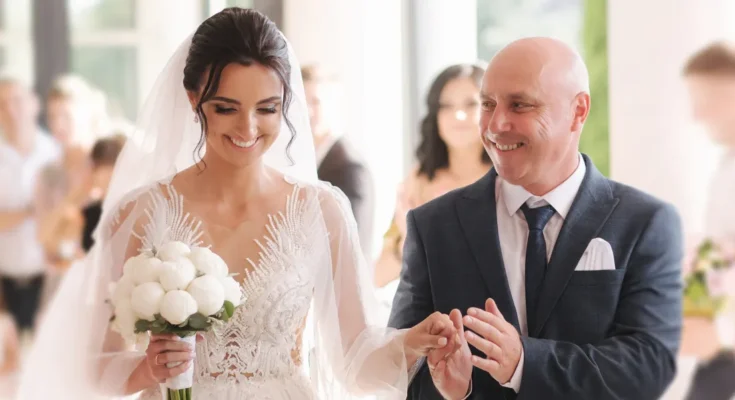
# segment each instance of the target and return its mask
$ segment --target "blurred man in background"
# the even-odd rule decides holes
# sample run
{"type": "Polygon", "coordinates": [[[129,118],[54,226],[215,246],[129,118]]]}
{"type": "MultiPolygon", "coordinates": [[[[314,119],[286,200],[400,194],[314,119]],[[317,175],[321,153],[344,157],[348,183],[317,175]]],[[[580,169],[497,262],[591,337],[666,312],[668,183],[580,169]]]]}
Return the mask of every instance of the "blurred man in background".
{"type": "Polygon", "coordinates": [[[325,76],[318,66],[303,66],[301,70],[309,113],[311,128],[314,139],[318,168],[318,179],[328,182],[342,190],[349,200],[357,222],[361,246],[368,260],[371,260],[374,213],[375,213],[374,185],[370,171],[361,159],[359,155],[339,133],[335,123],[336,117],[335,101],[337,101],[336,82],[325,76]]]}
{"type": "MultiPolygon", "coordinates": [[[[732,205],[735,195],[735,45],[724,42],[716,42],[696,52],[685,64],[683,72],[689,90],[694,119],[705,127],[711,139],[726,151],[711,181],[706,211],[705,234],[709,237],[731,245],[735,244],[735,209],[732,205]]],[[[731,329],[727,332],[720,332],[714,320],[701,317],[685,315],[682,342],[682,356],[696,358],[698,365],[694,374],[687,399],[729,400],[735,393],[735,355],[731,349],[735,336],[731,329]]],[[[735,325],[732,314],[720,319],[731,327],[735,325]]]]}

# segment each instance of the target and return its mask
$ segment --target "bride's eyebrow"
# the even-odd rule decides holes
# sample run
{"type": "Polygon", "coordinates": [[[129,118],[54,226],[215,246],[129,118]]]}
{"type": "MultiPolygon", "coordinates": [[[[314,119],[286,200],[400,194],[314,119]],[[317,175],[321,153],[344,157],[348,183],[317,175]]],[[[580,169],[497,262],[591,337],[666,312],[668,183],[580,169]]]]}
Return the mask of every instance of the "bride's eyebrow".
{"type": "Polygon", "coordinates": [[[281,96],[271,96],[271,97],[264,99],[261,100],[256,104],[261,105],[267,103],[280,103],[281,101],[281,96]]]}
{"type": "MultiPolygon", "coordinates": [[[[241,105],[240,101],[231,98],[220,96],[215,96],[210,99],[210,101],[219,101],[223,102],[237,105],[241,105]]],[[[260,105],[268,103],[281,103],[281,96],[272,96],[265,99],[263,99],[257,102],[257,105],[260,105]]]]}
{"type": "Polygon", "coordinates": [[[214,100],[237,105],[241,105],[241,103],[237,100],[221,96],[216,96],[214,97],[213,97],[209,100],[214,100]]]}

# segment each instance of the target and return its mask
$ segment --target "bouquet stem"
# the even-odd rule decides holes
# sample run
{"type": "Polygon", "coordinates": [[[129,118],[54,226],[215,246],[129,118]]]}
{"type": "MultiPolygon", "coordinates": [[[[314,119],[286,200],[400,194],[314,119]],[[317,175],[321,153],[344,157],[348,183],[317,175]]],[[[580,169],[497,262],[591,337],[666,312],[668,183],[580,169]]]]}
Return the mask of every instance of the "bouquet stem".
{"type": "MultiPolygon", "coordinates": [[[[192,390],[194,374],[194,366],[193,362],[186,371],[175,377],[167,379],[165,386],[167,393],[166,400],[192,400],[192,390]]],[[[193,347],[196,343],[196,335],[192,335],[182,338],[181,340],[189,344],[193,347]]],[[[182,363],[178,362],[176,363],[170,363],[169,367],[173,367],[182,363]]]]}
{"type": "Polygon", "coordinates": [[[167,400],[192,400],[192,391],[190,387],[185,389],[168,389],[167,400]]]}

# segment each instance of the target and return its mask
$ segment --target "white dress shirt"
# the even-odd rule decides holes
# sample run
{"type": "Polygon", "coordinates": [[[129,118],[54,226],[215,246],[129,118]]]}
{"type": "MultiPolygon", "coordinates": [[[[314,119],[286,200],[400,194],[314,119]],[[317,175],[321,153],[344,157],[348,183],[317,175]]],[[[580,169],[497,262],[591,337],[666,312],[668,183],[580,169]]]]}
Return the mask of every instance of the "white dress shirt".
{"type": "MultiPolygon", "coordinates": [[[[36,182],[39,172],[46,166],[60,159],[61,150],[55,141],[46,133],[38,132],[34,148],[28,156],[23,156],[6,143],[0,141],[0,210],[7,211],[17,211],[25,209],[30,206],[34,199],[36,182]]],[[[43,249],[37,238],[37,225],[35,220],[30,218],[7,231],[0,231],[0,275],[18,278],[26,278],[45,271],[45,258],[43,249]]]]}
{"type": "MultiPolygon", "coordinates": [[[[524,215],[520,208],[525,203],[531,208],[535,208],[550,205],[554,208],[555,212],[545,227],[543,232],[547,248],[547,261],[549,261],[564,221],[567,216],[584,178],[586,170],[584,161],[580,154],[578,167],[568,179],[548,193],[540,197],[532,195],[522,187],[510,184],[499,176],[496,180],[496,194],[497,220],[501,251],[509,287],[518,316],[521,336],[528,336],[528,328],[526,307],[525,274],[526,250],[529,231],[524,215]]],[[[520,388],[525,355],[522,353],[520,361],[510,381],[502,386],[512,388],[517,392],[520,388]]]]}

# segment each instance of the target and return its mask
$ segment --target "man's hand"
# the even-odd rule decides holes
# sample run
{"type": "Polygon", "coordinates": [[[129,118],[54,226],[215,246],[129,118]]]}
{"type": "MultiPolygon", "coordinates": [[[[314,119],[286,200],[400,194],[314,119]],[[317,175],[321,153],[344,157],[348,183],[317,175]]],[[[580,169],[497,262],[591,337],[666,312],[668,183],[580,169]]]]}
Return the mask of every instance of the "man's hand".
{"type": "Polygon", "coordinates": [[[486,310],[482,310],[475,308],[470,308],[464,320],[467,327],[474,331],[465,333],[468,342],[486,355],[487,358],[472,356],[472,364],[477,367],[489,373],[500,384],[507,384],[513,376],[520,361],[522,350],[522,344],[518,333],[514,326],[506,321],[499,310],[494,300],[488,299],[485,306],[486,310]]]}
{"type": "Polygon", "coordinates": [[[444,348],[432,350],[427,357],[427,362],[434,384],[442,396],[446,399],[452,400],[465,398],[468,391],[473,367],[471,360],[471,353],[467,342],[464,335],[464,328],[462,322],[462,317],[460,311],[455,309],[450,314],[450,318],[454,326],[457,336],[454,341],[455,346],[445,346],[444,348]]]}

